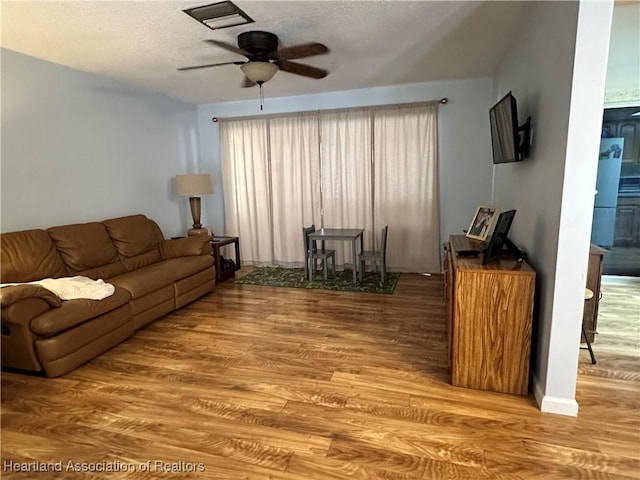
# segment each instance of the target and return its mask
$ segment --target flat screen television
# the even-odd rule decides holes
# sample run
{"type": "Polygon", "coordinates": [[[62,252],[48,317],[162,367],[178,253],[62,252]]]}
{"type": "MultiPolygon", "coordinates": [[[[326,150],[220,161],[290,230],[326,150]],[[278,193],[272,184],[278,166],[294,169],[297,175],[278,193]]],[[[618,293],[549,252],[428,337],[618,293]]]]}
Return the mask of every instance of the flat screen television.
{"type": "Polygon", "coordinates": [[[521,161],[528,157],[529,153],[530,133],[530,126],[531,118],[527,117],[527,122],[522,126],[518,126],[517,102],[510,91],[490,109],[490,115],[491,137],[492,142],[493,160],[493,164],[500,164],[521,161]]]}
{"type": "Polygon", "coordinates": [[[504,252],[504,248],[507,247],[507,253],[513,256],[518,263],[522,263],[524,259],[522,253],[508,237],[508,234],[516,212],[516,210],[511,210],[500,213],[493,233],[484,252],[482,264],[485,265],[499,259],[504,252]]]}

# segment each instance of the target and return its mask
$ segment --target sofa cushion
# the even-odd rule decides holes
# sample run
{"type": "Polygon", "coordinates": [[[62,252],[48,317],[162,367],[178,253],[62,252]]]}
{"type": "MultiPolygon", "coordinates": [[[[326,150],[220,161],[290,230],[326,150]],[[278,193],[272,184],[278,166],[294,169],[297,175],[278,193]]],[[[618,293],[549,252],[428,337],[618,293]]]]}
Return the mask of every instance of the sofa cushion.
{"type": "Polygon", "coordinates": [[[143,215],[133,215],[103,221],[118,253],[123,258],[130,258],[153,250],[157,250],[159,245],[164,239],[161,231],[157,224],[143,215]]]}
{"type": "Polygon", "coordinates": [[[144,267],[133,272],[129,272],[110,279],[110,283],[126,289],[130,292],[133,299],[139,298],[183,278],[187,277],[200,271],[212,267],[214,263],[213,257],[208,255],[200,255],[167,260],[144,267]]]}
{"type": "Polygon", "coordinates": [[[67,269],[64,263],[47,231],[40,229],[29,230],[0,234],[0,267],[1,283],[29,282],[46,278],[53,278],[67,275],[67,269]]]}
{"type": "Polygon", "coordinates": [[[188,277],[208,268],[213,268],[215,262],[213,256],[209,255],[201,255],[197,256],[183,257],[180,258],[172,259],[161,262],[162,266],[172,271],[174,275],[174,281],[176,281],[188,277]]]}
{"type": "Polygon", "coordinates": [[[211,239],[213,237],[206,235],[196,235],[182,238],[166,240],[161,243],[159,248],[162,259],[167,259],[176,258],[184,256],[190,256],[208,254],[212,254],[211,239]]]}
{"type": "Polygon", "coordinates": [[[129,304],[125,304],[120,307],[81,324],[58,335],[38,339],[34,342],[38,357],[47,376],[56,377],[68,372],[123,341],[134,333],[133,323],[129,304]]]}
{"type": "Polygon", "coordinates": [[[127,271],[126,267],[121,261],[117,261],[117,262],[86,270],[76,272],[76,275],[81,276],[87,277],[95,280],[102,279],[107,280],[114,276],[118,275],[127,271]]]}
{"type": "Polygon", "coordinates": [[[89,223],[53,227],[47,230],[54,241],[57,249],[71,273],[75,273],[119,262],[118,255],[105,226],[97,221],[89,223]]]}
{"type": "Polygon", "coordinates": [[[33,332],[39,335],[46,336],[53,335],[85,322],[105,313],[109,312],[127,303],[131,297],[128,291],[124,289],[116,287],[114,294],[101,300],[77,299],[75,300],[63,301],[61,306],[50,310],[34,318],[31,322],[30,327],[33,332]]]}
{"type": "Polygon", "coordinates": [[[145,267],[161,261],[161,256],[158,249],[156,249],[128,258],[124,258],[122,261],[125,267],[127,272],[132,272],[145,267]]]}

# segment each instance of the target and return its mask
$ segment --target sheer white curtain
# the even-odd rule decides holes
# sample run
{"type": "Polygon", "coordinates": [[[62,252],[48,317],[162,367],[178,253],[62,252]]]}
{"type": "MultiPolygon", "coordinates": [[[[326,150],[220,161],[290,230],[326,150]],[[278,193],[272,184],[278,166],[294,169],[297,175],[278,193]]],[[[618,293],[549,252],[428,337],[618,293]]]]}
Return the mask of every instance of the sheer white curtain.
{"type": "MultiPolygon", "coordinates": [[[[371,151],[371,111],[367,109],[350,109],[320,113],[321,131],[322,187],[323,226],[327,228],[363,228],[367,234],[371,232],[373,218],[372,214],[371,151]]],[[[336,265],[341,266],[347,264],[352,266],[354,261],[352,257],[351,245],[346,242],[337,242],[329,247],[336,250],[336,265]]],[[[368,234],[365,238],[365,248],[371,247],[368,234]]]]}
{"type": "MultiPolygon", "coordinates": [[[[437,155],[437,102],[421,105],[337,110],[256,119],[224,120],[220,123],[221,150],[225,208],[225,233],[240,235],[243,262],[256,265],[275,264],[286,266],[302,265],[304,261],[302,227],[315,223],[317,228],[363,228],[365,249],[378,248],[381,228],[388,224],[387,264],[390,271],[440,271],[439,223],[437,155]]],[[[337,266],[352,266],[354,262],[349,245],[337,241],[331,248],[337,249],[337,266]]]]}
{"type": "Polygon", "coordinates": [[[220,126],[223,181],[225,196],[225,231],[241,236],[241,255],[244,263],[256,265],[302,266],[304,261],[302,228],[315,222],[319,226],[321,219],[320,194],[319,134],[317,112],[265,119],[247,120],[222,120],[220,126]]]}
{"type": "Polygon", "coordinates": [[[277,117],[269,120],[272,201],[273,211],[273,227],[274,263],[285,266],[303,266],[304,254],[302,227],[315,223],[320,228],[320,170],[318,113],[307,113],[284,117],[277,117]]]}
{"type": "Polygon", "coordinates": [[[437,124],[438,102],[433,102],[418,106],[376,109],[374,113],[374,223],[377,238],[383,225],[389,225],[387,245],[387,269],[394,271],[413,271],[440,272],[438,181],[437,124]]]}
{"type": "Polygon", "coordinates": [[[241,238],[241,258],[249,264],[262,265],[271,264],[273,255],[270,180],[268,157],[267,120],[262,119],[243,120],[225,120],[220,122],[220,133],[222,156],[222,173],[224,193],[225,233],[237,235],[241,238]]]}

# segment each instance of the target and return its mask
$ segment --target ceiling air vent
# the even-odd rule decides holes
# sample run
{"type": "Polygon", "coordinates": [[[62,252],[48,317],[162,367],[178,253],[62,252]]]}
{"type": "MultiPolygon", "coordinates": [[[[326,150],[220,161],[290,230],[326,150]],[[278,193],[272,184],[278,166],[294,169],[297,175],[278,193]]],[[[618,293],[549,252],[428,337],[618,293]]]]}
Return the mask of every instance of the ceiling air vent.
{"type": "Polygon", "coordinates": [[[210,29],[215,30],[255,22],[251,18],[231,1],[224,1],[218,3],[182,10],[187,14],[210,29]]]}

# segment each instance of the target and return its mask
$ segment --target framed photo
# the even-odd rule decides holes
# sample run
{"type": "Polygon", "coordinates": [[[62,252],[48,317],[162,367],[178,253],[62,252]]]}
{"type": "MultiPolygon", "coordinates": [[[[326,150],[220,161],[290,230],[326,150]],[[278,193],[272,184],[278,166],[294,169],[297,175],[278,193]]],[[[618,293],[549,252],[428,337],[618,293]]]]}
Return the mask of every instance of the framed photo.
{"type": "Polygon", "coordinates": [[[482,205],[477,208],[476,212],[466,233],[466,237],[484,242],[486,239],[497,216],[498,211],[495,206],[482,206],[482,205]]]}

